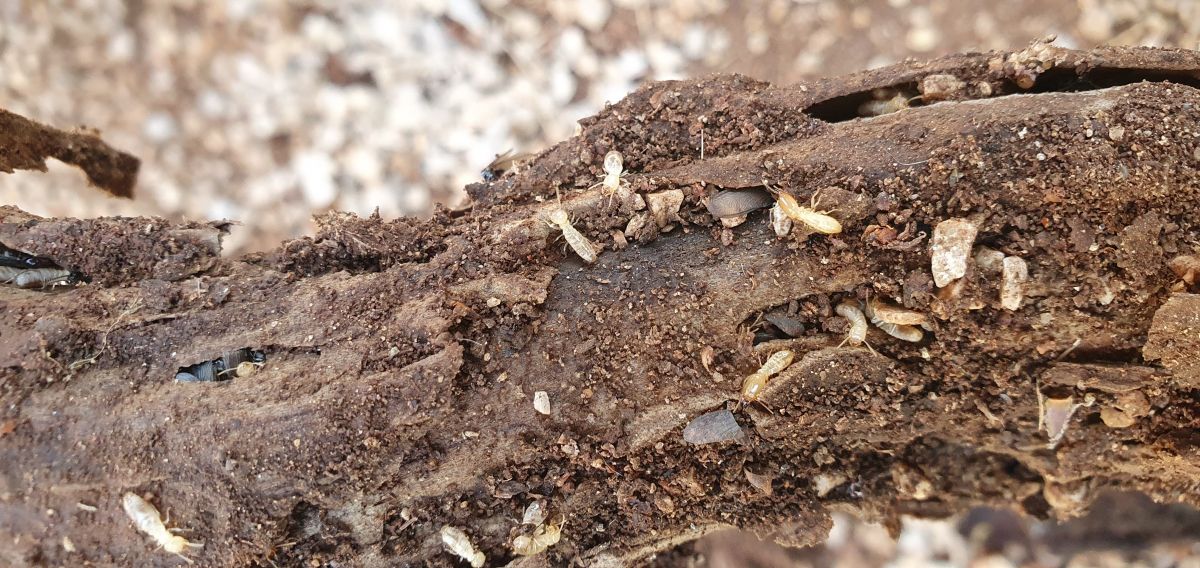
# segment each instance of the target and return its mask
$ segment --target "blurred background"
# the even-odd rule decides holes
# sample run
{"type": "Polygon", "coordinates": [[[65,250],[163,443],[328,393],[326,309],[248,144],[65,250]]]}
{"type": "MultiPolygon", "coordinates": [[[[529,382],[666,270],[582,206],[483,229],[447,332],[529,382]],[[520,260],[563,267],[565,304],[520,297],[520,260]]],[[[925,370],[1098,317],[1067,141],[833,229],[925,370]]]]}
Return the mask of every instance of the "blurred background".
{"type": "Polygon", "coordinates": [[[60,127],[87,126],[101,130],[108,142],[144,160],[136,200],[124,203],[84,189],[83,177],[54,162],[50,177],[31,172],[0,177],[0,201],[48,216],[148,215],[241,221],[226,243],[229,253],[268,249],[283,239],[309,233],[312,213],[336,209],[368,214],[378,208],[383,217],[430,213],[435,202],[459,204],[465,197],[462,190],[496,154],[511,149],[534,152],[572,135],[577,121],[647,81],[733,71],[781,84],[960,51],[1018,48],[1052,32],[1060,45],[1084,47],[1106,44],[1199,47],[1200,2],[1192,0],[540,0],[285,1],[281,0],[4,0],[0,2],[0,107],[60,127]]]}
{"type": "MultiPolygon", "coordinates": [[[[1200,48],[1200,1],[1188,0],[543,0],[282,1],[278,0],[0,0],[0,107],[61,128],[98,128],[108,142],[143,159],[136,200],[123,202],[85,188],[84,176],[54,161],[48,175],[29,171],[0,177],[0,201],[45,216],[155,215],[179,219],[231,219],[242,223],[226,241],[227,254],[269,249],[285,239],[312,232],[311,214],[334,209],[391,217],[428,214],[436,202],[458,205],[466,198],[462,190],[495,155],[507,150],[538,151],[573,134],[576,122],[645,82],[731,71],[782,84],[961,51],[1019,48],[1047,34],[1058,34],[1058,45],[1085,48],[1106,44],[1200,48]]],[[[882,529],[841,516],[827,547],[788,552],[739,533],[720,533],[661,557],[662,565],[735,566],[881,565],[1200,566],[1200,519],[1193,510],[1156,506],[1143,499],[1123,496],[1097,509],[1098,519],[1061,527],[1015,519],[1011,513],[985,511],[944,522],[909,521],[897,542],[882,529]],[[1071,547],[1098,534],[1115,545],[1071,547]]]]}

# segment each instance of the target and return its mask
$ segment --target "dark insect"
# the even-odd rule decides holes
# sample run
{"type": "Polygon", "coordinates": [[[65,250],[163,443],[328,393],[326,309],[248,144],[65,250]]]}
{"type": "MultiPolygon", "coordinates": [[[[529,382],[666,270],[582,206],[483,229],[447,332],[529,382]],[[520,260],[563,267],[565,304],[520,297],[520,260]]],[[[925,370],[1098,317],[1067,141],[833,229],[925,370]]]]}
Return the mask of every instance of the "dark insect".
{"type": "Polygon", "coordinates": [[[516,153],[512,148],[496,156],[494,160],[485,167],[481,172],[481,176],[484,181],[490,183],[497,179],[517,162],[522,161],[532,156],[532,153],[516,153]]]}
{"type": "Polygon", "coordinates": [[[16,250],[0,244],[0,266],[5,267],[21,269],[46,268],[59,268],[53,261],[16,250]]]}
{"type": "Polygon", "coordinates": [[[65,269],[49,259],[32,255],[0,244],[0,282],[12,284],[24,289],[52,287],[60,285],[73,285],[87,280],[81,273],[65,269]]]}
{"type": "Polygon", "coordinates": [[[176,382],[209,382],[229,380],[236,377],[247,376],[251,374],[266,361],[265,353],[247,348],[243,348],[226,354],[219,358],[180,368],[175,377],[176,382]]]}

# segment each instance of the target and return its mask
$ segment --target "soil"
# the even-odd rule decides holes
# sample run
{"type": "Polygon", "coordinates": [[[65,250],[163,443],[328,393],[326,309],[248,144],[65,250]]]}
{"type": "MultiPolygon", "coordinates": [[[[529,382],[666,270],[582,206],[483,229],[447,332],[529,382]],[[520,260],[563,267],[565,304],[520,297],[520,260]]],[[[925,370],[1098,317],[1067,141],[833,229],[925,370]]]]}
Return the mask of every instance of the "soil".
{"type": "Polygon", "coordinates": [[[154,219],[53,220],[28,217],[3,225],[4,243],[84,272],[93,283],[66,290],[0,290],[0,533],[3,561],[17,565],[179,565],[134,529],[119,505],[125,491],[139,492],[205,548],[191,554],[198,566],[466,565],[444,549],[439,532],[446,525],[462,529],[493,565],[639,565],[655,553],[732,524],[793,547],[823,542],[837,510],[898,527],[900,515],[944,517],[977,505],[1014,506],[1038,518],[1077,516],[1106,488],[1141,491],[1157,500],[1199,505],[1197,367],[1188,356],[1200,340],[1200,303],[1167,263],[1200,250],[1200,52],[1115,48],[1081,52],[1038,43],[1020,52],[959,55],[782,88],[735,75],[649,85],[585,122],[582,133],[470,190],[473,204],[426,221],[327,216],[318,234],[246,258],[219,258],[209,246],[222,227],[177,225],[154,219]],[[979,227],[975,244],[1025,259],[1031,275],[1019,310],[1001,308],[998,277],[971,260],[964,278],[937,290],[930,275],[929,238],[939,221],[966,218],[979,227]],[[722,227],[703,205],[717,188],[751,188],[766,183],[840,220],[841,234],[817,235],[799,225],[779,239],[761,210],[737,227],[722,227]],[[931,316],[921,342],[904,343],[872,327],[863,346],[843,345],[848,325],[831,306],[876,297],[931,316]],[[175,383],[176,370],[246,347],[266,352],[266,365],[251,376],[210,383],[175,383]],[[742,440],[690,447],[680,432],[693,417],[730,407],[747,436],[742,440]],[[675,189],[685,196],[679,210],[639,211],[636,199],[598,187],[604,155],[615,148],[624,154],[628,187],[656,205],[675,189]],[[520,520],[532,502],[543,503],[547,524],[564,522],[561,541],[535,557],[514,557],[511,540],[535,529],[520,520]],[[741,379],[783,347],[798,355],[753,404],[738,403],[741,379]],[[546,222],[557,207],[603,252],[586,266],[546,222]],[[1083,400],[1054,448],[1039,425],[1044,401],[1083,400]],[[928,93],[897,113],[856,116],[878,88],[928,93]],[[791,336],[763,323],[768,312],[797,320],[791,336]],[[549,393],[549,415],[534,410],[536,391],[549,393]],[[933,94],[948,74],[962,87],[933,94]]]}

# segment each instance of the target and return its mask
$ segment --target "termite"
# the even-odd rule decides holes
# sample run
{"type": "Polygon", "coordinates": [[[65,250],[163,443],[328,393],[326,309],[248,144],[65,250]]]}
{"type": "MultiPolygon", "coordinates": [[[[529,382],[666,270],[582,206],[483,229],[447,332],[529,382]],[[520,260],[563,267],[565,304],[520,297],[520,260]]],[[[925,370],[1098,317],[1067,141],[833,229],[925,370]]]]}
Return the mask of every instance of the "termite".
{"type": "Polygon", "coordinates": [[[603,164],[603,168],[605,175],[601,183],[606,192],[611,195],[616,193],[622,186],[623,181],[621,177],[624,171],[622,154],[615,150],[608,152],[605,156],[603,164]]]}
{"type": "Polygon", "coordinates": [[[623,209],[631,211],[638,211],[644,209],[646,204],[641,195],[632,191],[628,182],[621,178],[624,174],[623,157],[619,151],[611,150],[605,156],[603,164],[604,175],[599,182],[591,187],[602,187],[604,192],[609,198],[610,205],[613,198],[617,199],[623,209]]]}
{"type": "Polygon", "coordinates": [[[446,525],[441,528],[440,535],[443,543],[452,553],[466,561],[474,568],[482,568],[486,562],[486,556],[474,546],[467,534],[462,530],[452,526],[446,525]]]}
{"type": "Polygon", "coordinates": [[[194,562],[183,554],[190,548],[203,548],[203,543],[194,543],[181,536],[172,533],[175,529],[168,529],[164,523],[159,512],[154,506],[138,495],[128,491],[122,498],[122,507],[130,519],[134,522],[137,529],[151,537],[164,550],[178,556],[190,564],[194,562]]]}
{"type": "Polygon", "coordinates": [[[209,382],[221,380],[217,378],[224,373],[225,369],[220,367],[220,360],[215,361],[207,361],[194,365],[180,369],[175,376],[175,381],[180,382],[209,382]]]}
{"type": "Polygon", "coordinates": [[[538,554],[557,543],[561,538],[561,533],[566,521],[564,516],[558,525],[552,523],[538,525],[533,534],[517,536],[512,543],[512,547],[515,553],[522,556],[530,556],[538,554]]]}
{"type": "Polygon", "coordinates": [[[866,315],[870,318],[871,322],[890,336],[909,342],[920,342],[923,338],[923,333],[921,329],[910,324],[901,324],[888,320],[903,321],[919,321],[924,322],[923,315],[916,312],[911,312],[907,310],[891,309],[884,312],[886,319],[874,310],[874,306],[881,305],[875,300],[866,305],[866,315]],[[913,314],[912,317],[906,314],[913,314]]]}
{"type": "Polygon", "coordinates": [[[794,361],[794,352],[786,349],[773,353],[758,370],[744,379],[741,391],[741,399],[743,403],[751,403],[757,401],[771,376],[779,373],[786,369],[794,361]]]}
{"type": "Polygon", "coordinates": [[[598,252],[596,246],[581,233],[573,227],[565,210],[556,207],[547,214],[547,223],[553,227],[557,227],[562,233],[568,245],[575,251],[578,256],[588,263],[593,263],[597,260],[598,252]]]}
{"type": "Polygon", "coordinates": [[[850,303],[842,303],[835,307],[835,312],[839,315],[847,319],[850,323],[850,327],[846,337],[838,347],[848,343],[855,347],[866,344],[867,325],[867,321],[862,311],[856,306],[850,303]]]}
{"type": "Polygon", "coordinates": [[[824,212],[815,210],[818,194],[814,193],[810,201],[810,207],[801,206],[794,197],[784,191],[775,191],[776,202],[783,214],[792,219],[801,222],[817,232],[824,234],[839,234],[842,230],[842,225],[837,219],[824,212]]]}
{"type": "Polygon", "coordinates": [[[859,116],[864,117],[871,117],[884,115],[910,108],[912,102],[924,99],[921,95],[909,96],[902,92],[897,92],[894,96],[884,99],[885,93],[876,93],[876,99],[863,103],[857,108],[859,116]]]}
{"type": "Polygon", "coordinates": [[[244,377],[252,375],[261,367],[265,364],[265,354],[260,351],[255,351],[249,348],[242,348],[226,354],[220,358],[221,367],[225,368],[218,373],[223,374],[231,373],[238,377],[244,377]]]}

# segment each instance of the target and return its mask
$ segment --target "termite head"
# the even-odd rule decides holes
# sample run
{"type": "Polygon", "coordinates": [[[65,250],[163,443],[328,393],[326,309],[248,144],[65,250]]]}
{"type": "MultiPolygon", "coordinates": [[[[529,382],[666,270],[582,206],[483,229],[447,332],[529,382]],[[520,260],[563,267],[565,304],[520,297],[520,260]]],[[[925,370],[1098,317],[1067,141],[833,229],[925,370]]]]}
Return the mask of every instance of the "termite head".
{"type": "Polygon", "coordinates": [[[561,208],[555,208],[547,213],[547,220],[554,225],[560,226],[565,224],[569,224],[569,217],[566,211],[561,208]]]}
{"type": "Polygon", "coordinates": [[[758,400],[769,379],[768,375],[761,373],[753,373],[744,379],[741,391],[741,402],[747,404],[755,402],[758,400]]]}
{"type": "Polygon", "coordinates": [[[623,157],[621,153],[615,150],[611,150],[605,156],[603,166],[605,173],[609,175],[620,175],[623,171],[623,157]]]}
{"type": "Polygon", "coordinates": [[[262,362],[245,361],[238,364],[233,373],[238,377],[248,377],[256,373],[258,369],[266,365],[262,362]]]}

